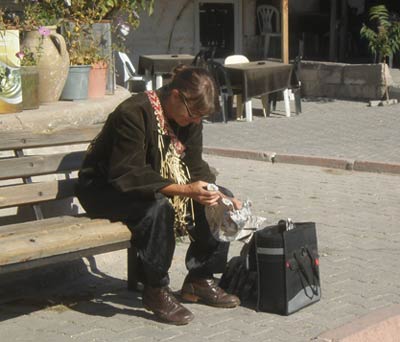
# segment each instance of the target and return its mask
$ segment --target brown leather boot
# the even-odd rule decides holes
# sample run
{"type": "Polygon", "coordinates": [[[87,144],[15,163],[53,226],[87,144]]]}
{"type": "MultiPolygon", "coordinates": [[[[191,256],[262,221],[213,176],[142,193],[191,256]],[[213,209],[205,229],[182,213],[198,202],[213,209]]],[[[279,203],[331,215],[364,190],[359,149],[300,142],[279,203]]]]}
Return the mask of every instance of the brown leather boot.
{"type": "Polygon", "coordinates": [[[179,302],[174,296],[168,286],[162,287],[155,287],[145,286],[142,295],[142,301],[144,308],[148,310],[153,312],[158,318],[168,323],[178,325],[184,325],[189,323],[195,316],[179,302]]]}
{"type": "Polygon", "coordinates": [[[188,275],[185,279],[181,292],[182,298],[188,301],[192,302],[196,302],[200,301],[205,304],[217,307],[228,308],[232,308],[240,305],[240,301],[238,297],[227,293],[222,289],[215,283],[214,279],[195,278],[188,275]]]}

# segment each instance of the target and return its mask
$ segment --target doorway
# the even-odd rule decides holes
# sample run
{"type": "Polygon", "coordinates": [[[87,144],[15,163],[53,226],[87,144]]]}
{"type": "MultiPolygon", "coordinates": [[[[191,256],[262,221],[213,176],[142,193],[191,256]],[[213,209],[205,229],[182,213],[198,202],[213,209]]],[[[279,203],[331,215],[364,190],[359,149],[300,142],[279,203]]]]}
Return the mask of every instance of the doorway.
{"type": "Polygon", "coordinates": [[[196,52],[203,48],[215,48],[215,59],[224,59],[226,56],[240,53],[241,49],[242,34],[241,15],[241,4],[240,0],[210,0],[206,1],[196,1],[195,6],[195,36],[196,34],[195,44],[196,52]]]}

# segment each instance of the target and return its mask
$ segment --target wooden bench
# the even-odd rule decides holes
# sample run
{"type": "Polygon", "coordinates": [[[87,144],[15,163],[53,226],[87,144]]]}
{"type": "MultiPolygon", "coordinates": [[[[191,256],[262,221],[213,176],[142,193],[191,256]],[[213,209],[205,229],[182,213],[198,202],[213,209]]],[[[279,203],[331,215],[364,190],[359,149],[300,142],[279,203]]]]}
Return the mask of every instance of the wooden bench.
{"type": "Polygon", "coordinates": [[[89,127],[65,130],[48,133],[14,132],[1,134],[0,139],[0,224],[6,222],[5,218],[12,219],[14,223],[0,225],[0,274],[28,269],[36,267],[127,248],[130,262],[128,266],[128,289],[135,290],[137,283],[135,275],[136,263],[136,249],[131,244],[131,232],[124,224],[103,219],[90,219],[82,213],[78,213],[74,204],[75,210],[71,210],[74,196],[74,186],[76,182],[77,172],[82,162],[87,145],[97,134],[102,127],[98,125],[89,127]],[[44,210],[51,206],[50,210],[44,210]]]}

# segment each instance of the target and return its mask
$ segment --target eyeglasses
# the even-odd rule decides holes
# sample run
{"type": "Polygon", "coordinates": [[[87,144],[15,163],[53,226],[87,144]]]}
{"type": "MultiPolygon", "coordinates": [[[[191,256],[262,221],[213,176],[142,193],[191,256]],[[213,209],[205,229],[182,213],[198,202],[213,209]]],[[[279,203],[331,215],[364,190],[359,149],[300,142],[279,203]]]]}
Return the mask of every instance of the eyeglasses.
{"type": "Polygon", "coordinates": [[[179,92],[179,93],[181,97],[182,101],[184,104],[187,110],[188,114],[189,117],[193,119],[199,118],[199,116],[193,115],[191,111],[188,106],[186,98],[183,93],[179,92]]]}

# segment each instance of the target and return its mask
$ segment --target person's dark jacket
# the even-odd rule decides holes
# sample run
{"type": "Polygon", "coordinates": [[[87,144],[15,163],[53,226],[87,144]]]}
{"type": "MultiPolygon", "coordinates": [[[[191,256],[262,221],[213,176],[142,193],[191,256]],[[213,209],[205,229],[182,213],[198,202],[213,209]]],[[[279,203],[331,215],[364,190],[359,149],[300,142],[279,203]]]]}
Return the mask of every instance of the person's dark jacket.
{"type": "MultiPolygon", "coordinates": [[[[160,153],[158,147],[157,121],[146,93],[141,93],[130,98],[119,105],[114,112],[110,114],[102,130],[89,147],[79,175],[80,190],[78,196],[84,194],[86,198],[90,197],[92,189],[104,188],[109,193],[115,192],[129,195],[130,198],[141,200],[153,200],[160,189],[170,184],[170,180],[162,178],[160,174],[160,153]]],[[[187,147],[183,159],[189,170],[192,181],[202,180],[208,182],[215,182],[215,176],[211,173],[208,165],[202,158],[202,124],[192,124],[182,128],[173,123],[171,126],[178,138],[187,147]]],[[[170,138],[164,135],[164,145],[168,146],[170,138]]]]}

